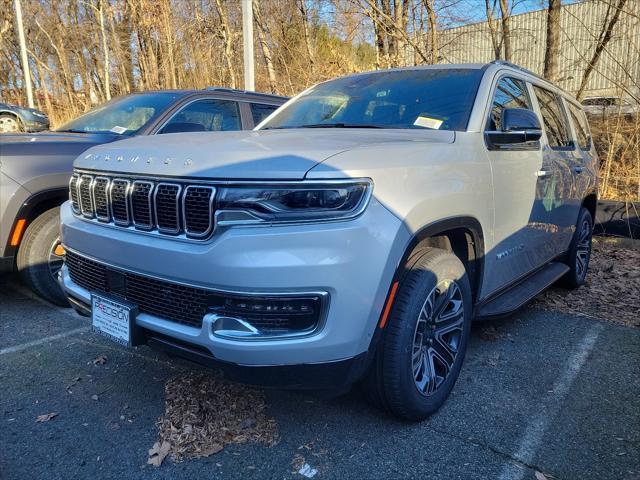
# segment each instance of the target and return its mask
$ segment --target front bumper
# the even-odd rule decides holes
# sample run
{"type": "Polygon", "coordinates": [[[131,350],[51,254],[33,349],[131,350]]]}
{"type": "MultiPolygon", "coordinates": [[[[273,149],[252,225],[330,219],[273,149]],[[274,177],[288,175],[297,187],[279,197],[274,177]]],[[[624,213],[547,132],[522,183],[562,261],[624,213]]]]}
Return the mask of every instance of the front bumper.
{"type": "MultiPolygon", "coordinates": [[[[206,315],[200,329],[142,312],[137,317],[137,325],[170,341],[192,345],[209,353],[215,361],[246,366],[285,366],[339,362],[354,358],[368,350],[394,273],[410,235],[401,222],[373,197],[367,209],[360,217],[347,222],[269,227],[235,227],[220,231],[208,242],[184,242],[169,238],[155,237],[85,221],[73,215],[68,201],[61,209],[61,237],[64,245],[80,254],[113,267],[142,275],[213,290],[270,294],[286,292],[293,294],[314,291],[327,292],[329,300],[322,326],[309,335],[287,338],[266,338],[255,341],[234,340],[215,336],[206,315]]],[[[61,285],[69,296],[85,305],[90,304],[91,293],[73,282],[65,266],[61,272],[61,285]]]]}

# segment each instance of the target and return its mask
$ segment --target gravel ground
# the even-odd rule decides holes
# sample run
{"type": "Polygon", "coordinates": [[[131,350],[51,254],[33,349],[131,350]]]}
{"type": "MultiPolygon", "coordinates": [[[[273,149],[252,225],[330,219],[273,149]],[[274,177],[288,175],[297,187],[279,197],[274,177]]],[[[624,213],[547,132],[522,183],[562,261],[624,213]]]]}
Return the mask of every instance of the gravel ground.
{"type": "Polygon", "coordinates": [[[401,423],[369,407],[357,390],[338,398],[324,399],[294,392],[247,390],[237,385],[220,386],[217,374],[180,361],[171,361],[145,347],[128,350],[90,333],[86,320],[33,298],[11,278],[0,284],[0,479],[122,479],[305,478],[300,472],[315,473],[315,479],[414,478],[473,479],[553,479],[640,479],[640,330],[586,317],[528,308],[502,321],[476,325],[463,371],[450,399],[437,414],[420,424],[401,423]],[[153,446],[152,459],[166,453],[161,441],[172,441],[172,423],[178,435],[193,435],[197,446],[198,418],[182,423],[181,406],[195,389],[205,399],[216,399],[205,407],[209,419],[220,426],[208,432],[226,440],[216,454],[176,462],[168,454],[159,468],[147,463],[153,446]],[[220,436],[218,430],[230,427],[228,436],[220,436]],[[242,418],[239,424],[220,420],[242,418]],[[265,431],[273,433],[265,439],[261,436],[265,431]]]}
{"type": "Polygon", "coordinates": [[[571,291],[558,287],[551,288],[537,298],[532,306],[539,308],[576,314],[605,320],[632,327],[640,327],[640,241],[635,240],[595,237],[586,284],[577,290],[571,291]]]}

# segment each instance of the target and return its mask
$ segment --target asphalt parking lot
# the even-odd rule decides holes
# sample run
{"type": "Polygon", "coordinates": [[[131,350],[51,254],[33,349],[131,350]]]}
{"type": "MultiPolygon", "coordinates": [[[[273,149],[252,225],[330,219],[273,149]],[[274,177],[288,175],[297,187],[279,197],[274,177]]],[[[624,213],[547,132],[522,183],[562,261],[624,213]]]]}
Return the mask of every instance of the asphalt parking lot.
{"type": "Polygon", "coordinates": [[[276,419],[281,439],[273,448],[257,444],[232,445],[207,458],[174,463],[167,459],[160,468],[147,465],[147,452],[157,438],[156,420],[164,411],[164,381],[196,367],[184,362],[175,362],[144,347],[128,351],[89,332],[87,320],[34,298],[12,277],[0,280],[0,479],[122,479],[305,478],[292,468],[292,460],[299,454],[318,472],[314,478],[349,478],[536,479],[536,471],[551,479],[640,479],[640,331],[594,319],[529,309],[501,321],[475,327],[465,366],[451,397],[442,410],[422,424],[401,423],[370,408],[356,390],[340,398],[325,400],[294,392],[266,391],[267,414],[276,419]],[[37,423],[36,417],[52,412],[59,414],[49,422],[37,423]],[[110,360],[103,365],[95,365],[93,360],[102,354],[110,360]]]}

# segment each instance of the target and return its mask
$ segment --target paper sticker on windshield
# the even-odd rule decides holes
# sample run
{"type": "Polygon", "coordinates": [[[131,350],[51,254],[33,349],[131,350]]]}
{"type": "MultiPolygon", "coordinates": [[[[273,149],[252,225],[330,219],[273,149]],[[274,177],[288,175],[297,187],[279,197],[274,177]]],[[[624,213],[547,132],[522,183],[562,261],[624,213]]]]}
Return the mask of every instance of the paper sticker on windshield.
{"type": "Polygon", "coordinates": [[[443,122],[443,121],[438,119],[422,116],[418,116],[414,123],[415,127],[416,126],[433,129],[439,129],[443,122]]]}
{"type": "Polygon", "coordinates": [[[115,133],[121,135],[127,131],[127,128],[119,126],[115,126],[109,130],[113,133],[115,133]]]}

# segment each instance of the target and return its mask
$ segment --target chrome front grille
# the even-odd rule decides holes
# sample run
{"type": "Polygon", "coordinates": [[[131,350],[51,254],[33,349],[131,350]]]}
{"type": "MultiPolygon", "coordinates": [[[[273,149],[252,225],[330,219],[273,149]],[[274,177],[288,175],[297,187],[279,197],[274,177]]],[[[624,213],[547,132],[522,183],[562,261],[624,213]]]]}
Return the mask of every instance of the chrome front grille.
{"type": "Polygon", "coordinates": [[[207,238],[212,233],[214,226],[214,201],[216,190],[213,186],[180,182],[163,182],[152,179],[131,179],[105,175],[94,175],[86,173],[74,173],[69,183],[72,208],[75,214],[103,223],[149,232],[200,240],[207,238]]]}

